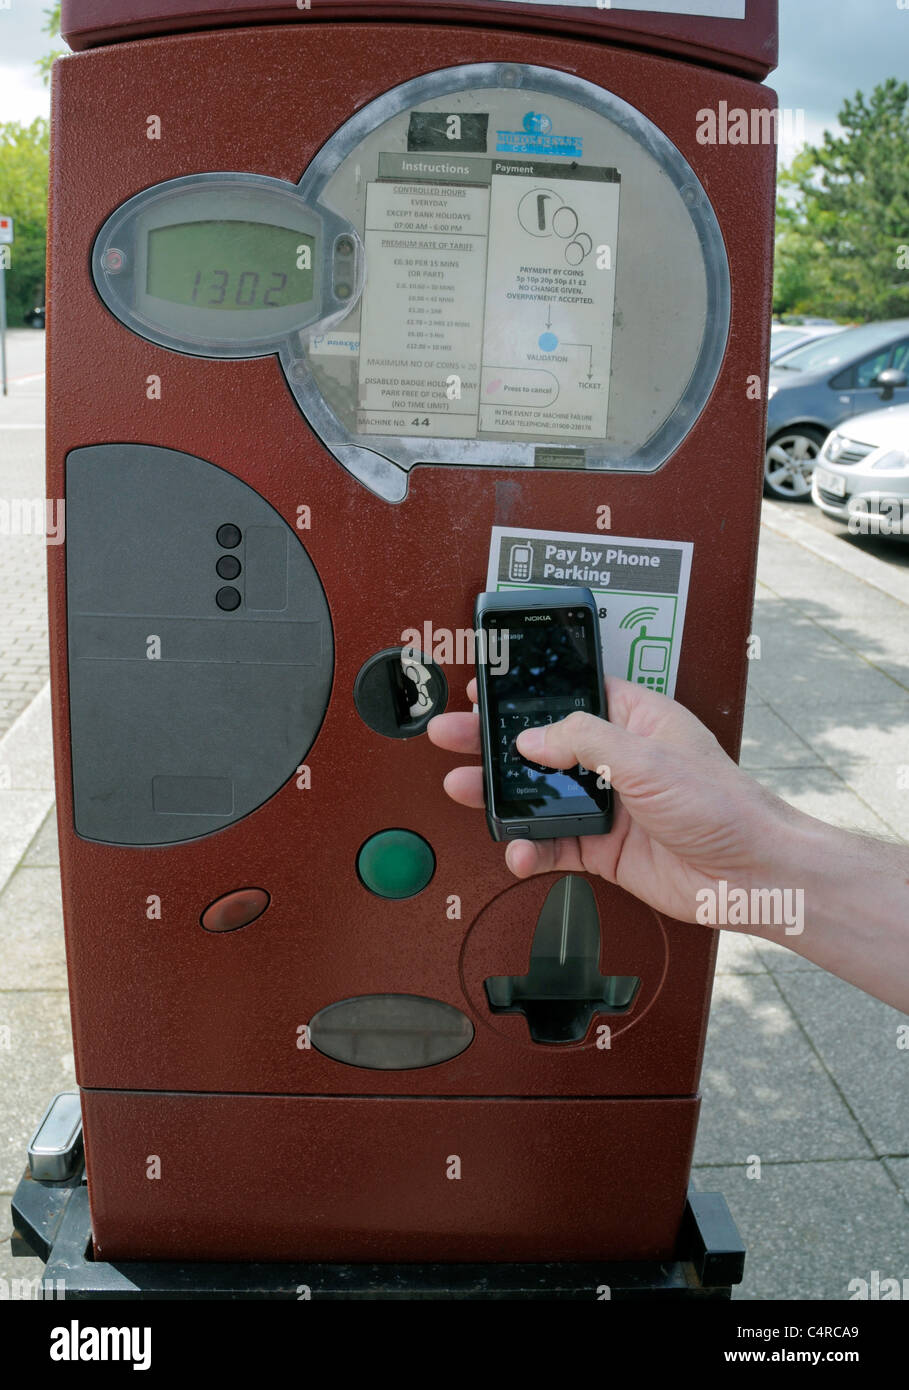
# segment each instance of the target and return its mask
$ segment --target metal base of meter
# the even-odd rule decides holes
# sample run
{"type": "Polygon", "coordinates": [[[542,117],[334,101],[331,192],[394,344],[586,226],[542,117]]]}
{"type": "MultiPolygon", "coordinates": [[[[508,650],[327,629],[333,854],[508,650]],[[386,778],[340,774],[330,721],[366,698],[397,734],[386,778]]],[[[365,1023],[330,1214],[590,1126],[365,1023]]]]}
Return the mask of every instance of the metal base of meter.
{"type": "Polygon", "coordinates": [[[676,1256],[666,1261],[575,1263],[471,1264],[360,1264],[149,1262],[96,1262],[92,1254],[87,1187],[81,1170],[65,1181],[40,1181],[25,1173],[12,1200],[12,1254],[37,1257],[45,1262],[44,1297],[80,1301],[99,1299],[207,1300],[232,1299],[403,1300],[469,1301],[506,1300],[639,1300],[651,1298],[730,1300],[732,1287],[742,1280],[745,1250],[722,1193],[689,1191],[676,1256]]]}

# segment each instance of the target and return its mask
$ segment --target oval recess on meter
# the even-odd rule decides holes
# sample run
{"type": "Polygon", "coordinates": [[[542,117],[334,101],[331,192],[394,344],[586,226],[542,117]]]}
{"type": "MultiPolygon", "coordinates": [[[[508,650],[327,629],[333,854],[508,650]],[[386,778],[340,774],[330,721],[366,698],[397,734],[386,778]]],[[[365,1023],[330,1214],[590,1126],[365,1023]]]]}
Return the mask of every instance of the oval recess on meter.
{"type": "Polygon", "coordinates": [[[380,1070],[409,1070],[438,1065],[459,1055],[472,1043],[475,1029],[469,1018],[454,1006],[434,998],[400,994],[383,994],[350,998],[326,1006],[313,1017],[310,1024],[310,1039],[314,1048],[332,1059],[352,1066],[380,1070]]]}
{"type": "Polygon", "coordinates": [[[325,208],[313,208],[302,199],[297,186],[261,175],[225,172],[193,175],[160,183],[135,195],[116,210],[102,227],[93,247],[92,272],[99,294],[111,312],[135,333],[172,350],[209,357],[248,357],[276,353],[296,332],[330,324],[350,311],[362,288],[363,262],[360,237],[347,221],[325,208]]]}

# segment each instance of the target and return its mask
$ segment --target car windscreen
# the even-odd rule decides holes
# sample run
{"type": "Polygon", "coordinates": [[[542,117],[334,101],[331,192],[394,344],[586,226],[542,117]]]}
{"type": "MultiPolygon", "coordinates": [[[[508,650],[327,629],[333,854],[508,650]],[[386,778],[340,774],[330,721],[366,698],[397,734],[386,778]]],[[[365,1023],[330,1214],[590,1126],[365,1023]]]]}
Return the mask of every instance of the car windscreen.
{"type": "Polygon", "coordinates": [[[811,372],[834,371],[895,340],[900,336],[900,329],[893,323],[883,324],[868,324],[826,336],[787,353],[784,359],[776,365],[778,370],[811,372]]]}
{"type": "Polygon", "coordinates": [[[785,346],[789,346],[795,344],[805,336],[801,330],[797,329],[774,329],[771,330],[771,352],[776,352],[785,346]]]}

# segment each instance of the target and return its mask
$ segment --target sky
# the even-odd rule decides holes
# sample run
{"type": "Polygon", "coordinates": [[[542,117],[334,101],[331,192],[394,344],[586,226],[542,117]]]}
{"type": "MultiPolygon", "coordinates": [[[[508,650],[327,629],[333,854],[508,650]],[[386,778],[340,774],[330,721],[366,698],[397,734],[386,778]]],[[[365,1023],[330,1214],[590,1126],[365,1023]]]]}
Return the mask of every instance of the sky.
{"type": "MultiPolygon", "coordinates": [[[[909,77],[909,8],[900,8],[900,0],[780,0],[780,64],[768,81],[778,92],[781,107],[804,112],[804,137],[816,143],[825,128],[835,129],[837,112],[843,99],[860,89],[867,93],[887,76],[909,77]]],[[[0,121],[16,120],[26,122],[49,112],[49,93],[33,70],[35,60],[55,45],[42,30],[46,0],[0,0],[0,121]]],[[[785,142],[780,151],[781,163],[786,163],[795,149],[785,142]]]]}

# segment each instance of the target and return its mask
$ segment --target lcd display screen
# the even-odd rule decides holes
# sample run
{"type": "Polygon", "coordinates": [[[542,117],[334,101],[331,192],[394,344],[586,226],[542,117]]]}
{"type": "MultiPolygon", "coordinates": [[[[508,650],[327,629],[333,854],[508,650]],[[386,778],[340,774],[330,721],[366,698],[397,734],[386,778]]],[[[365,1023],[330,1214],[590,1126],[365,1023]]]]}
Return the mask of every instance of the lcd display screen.
{"type": "Polygon", "coordinates": [[[148,295],[174,303],[210,310],[241,311],[284,307],[311,301],[314,291],[315,239],[296,229],[260,222],[237,220],[210,220],[171,224],[148,231],[146,289],[148,295]]]}
{"type": "Polygon", "coordinates": [[[544,817],[556,815],[599,815],[610,808],[610,788],[597,786],[597,774],[579,766],[566,770],[552,770],[526,761],[516,749],[515,740],[523,729],[559,721],[577,709],[597,713],[601,708],[592,612],[584,609],[548,609],[551,621],[540,621],[539,615],[519,611],[487,613],[482,617],[485,634],[498,633],[498,638],[487,638],[490,655],[497,650],[507,655],[507,661],[488,662],[486,684],[491,741],[494,814],[503,819],[544,817]],[[507,647],[501,640],[507,631],[507,647]]]}

